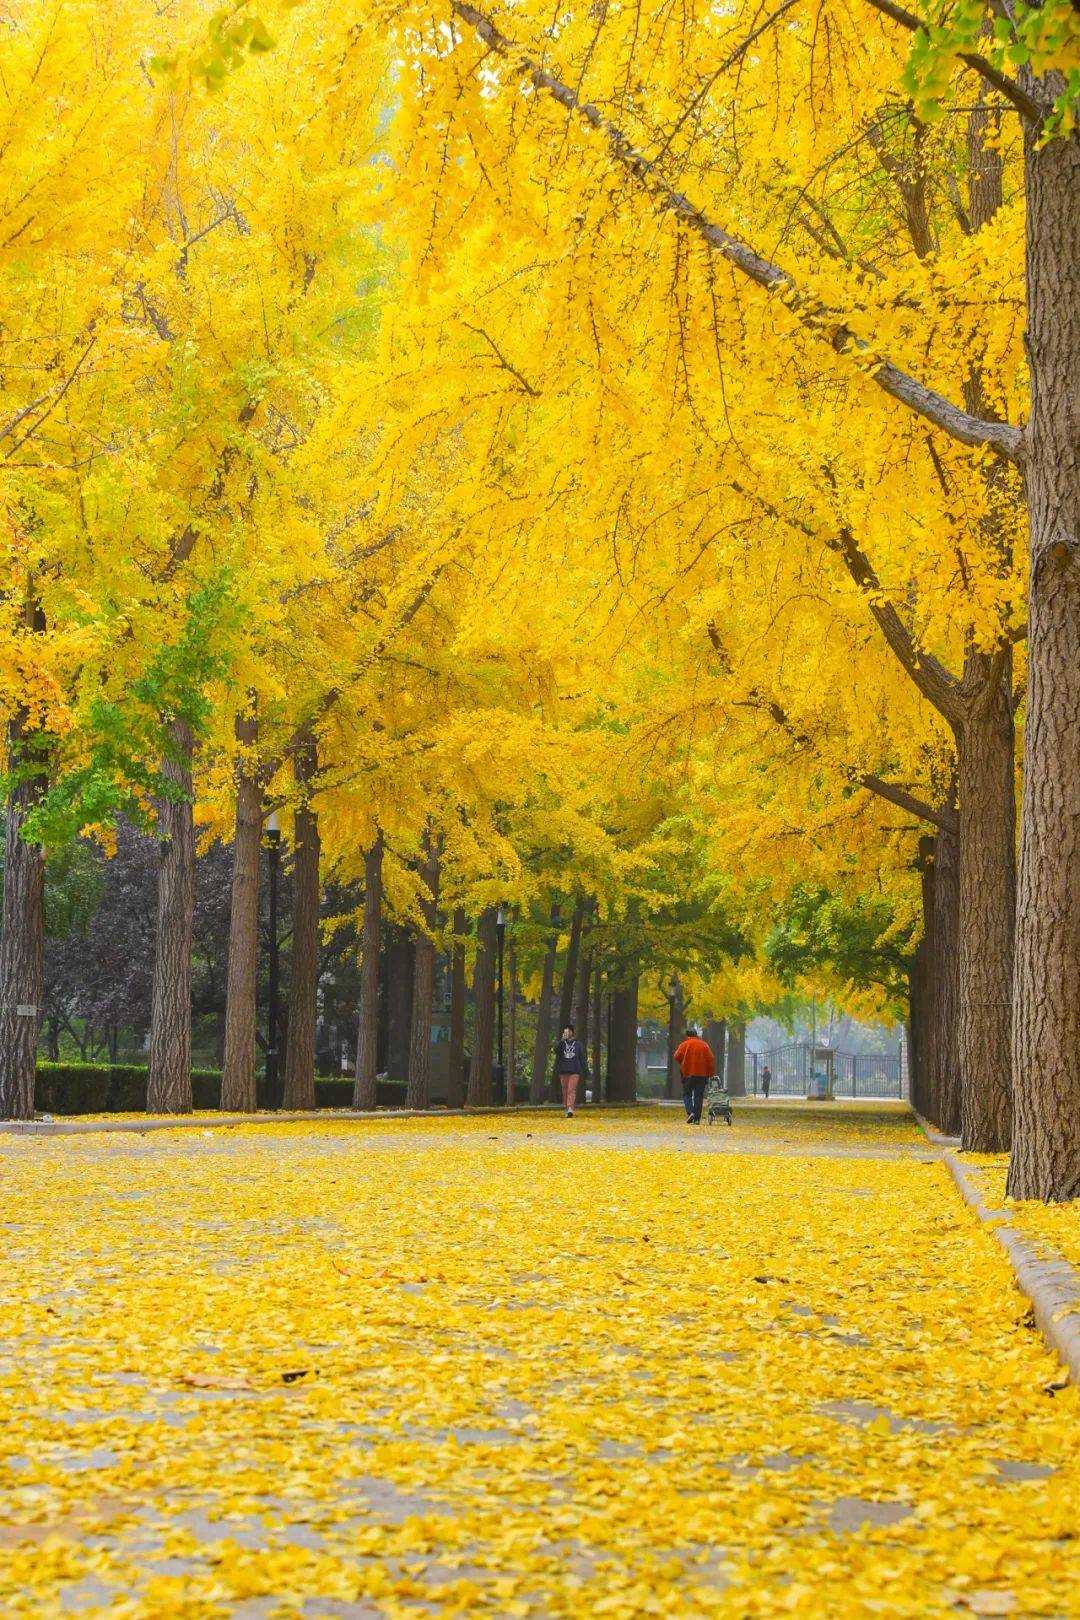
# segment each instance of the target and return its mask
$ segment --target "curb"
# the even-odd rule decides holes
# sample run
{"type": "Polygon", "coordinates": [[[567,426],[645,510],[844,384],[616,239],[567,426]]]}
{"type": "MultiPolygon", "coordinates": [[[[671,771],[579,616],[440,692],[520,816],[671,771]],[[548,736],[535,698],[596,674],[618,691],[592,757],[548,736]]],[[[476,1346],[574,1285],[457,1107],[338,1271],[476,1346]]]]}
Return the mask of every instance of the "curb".
{"type": "Polygon", "coordinates": [[[1080,1387],[1080,1271],[1060,1256],[1047,1256],[1013,1226],[1013,1215],[1007,1208],[990,1209],[957,1155],[957,1139],[944,1136],[916,1113],[915,1117],[927,1137],[940,1151],[964,1200],[981,1223],[990,1228],[1012,1264],[1018,1287],[1031,1303],[1035,1322],[1048,1345],[1056,1352],[1074,1384],[1080,1387]]]}

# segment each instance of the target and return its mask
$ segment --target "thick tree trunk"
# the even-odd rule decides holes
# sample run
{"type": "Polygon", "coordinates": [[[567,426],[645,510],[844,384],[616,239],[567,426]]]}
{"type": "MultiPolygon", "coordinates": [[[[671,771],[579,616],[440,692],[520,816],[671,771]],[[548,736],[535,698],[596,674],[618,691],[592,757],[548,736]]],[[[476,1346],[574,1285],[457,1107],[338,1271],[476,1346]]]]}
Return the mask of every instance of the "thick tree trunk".
{"type": "Polygon", "coordinates": [[[1076,380],[1080,346],[1080,135],[1051,139],[1040,149],[1030,130],[1026,133],[1028,322],[1026,340],[1032,382],[1026,479],[1031,521],[1028,627],[1028,679],[1014,1017],[1015,1136],[1007,1191],[1018,1199],[1066,1200],[1080,1195],[1080,458],[1080,389],[1076,380]]]}
{"type": "Polygon", "coordinates": [[[926,1093],[924,1008],[926,973],[926,938],[920,940],[913,953],[909,969],[909,1015],[908,1019],[910,1086],[912,1104],[918,1113],[926,1115],[927,1099],[926,1093]]]}
{"type": "Polygon", "coordinates": [[[466,1090],[465,1038],[467,987],[464,937],[467,929],[467,916],[464,908],[457,907],[453,915],[453,928],[454,940],[450,955],[451,997],[448,1066],[448,1091],[447,1104],[449,1108],[459,1108],[464,1105],[466,1090]]]}
{"type": "Polygon", "coordinates": [[[380,831],[365,856],[364,908],[361,935],[361,957],[357,1047],[353,1104],[354,1109],[369,1111],[376,1107],[376,1084],[379,1032],[380,973],[382,922],[382,881],[383,839],[380,831]]]}
{"type": "Polygon", "coordinates": [[[415,951],[413,935],[405,925],[393,924],[388,927],[385,966],[387,981],[387,1074],[392,1081],[407,1081],[410,1048],[415,951]]]}
{"type": "Polygon", "coordinates": [[[637,1030],[638,982],[635,978],[630,986],[613,992],[611,996],[610,1031],[607,1096],[609,1101],[634,1102],[637,1096],[637,1030]]]}
{"type": "Polygon", "coordinates": [[[958,1040],[959,1030],[959,948],[960,932],[959,839],[957,833],[940,830],[935,840],[934,865],[934,960],[932,969],[934,993],[934,1065],[940,1128],[949,1135],[959,1135],[961,1128],[961,1090],[958,1040]]]}
{"type": "MultiPolygon", "coordinates": [[[[591,950],[583,944],[580,952],[572,1013],[572,1018],[577,1036],[586,1055],[589,1051],[590,1017],[591,950]]],[[[587,1092],[591,1090],[583,1078],[578,1094],[578,1107],[585,1104],[587,1092]]]]}
{"type": "Polygon", "coordinates": [[[732,1019],[728,1027],[726,1070],[726,1088],[731,1096],[744,1096],[746,1092],[745,1069],[745,1052],[746,1028],[745,1021],[732,1019]]]}
{"type": "Polygon", "coordinates": [[[425,895],[420,904],[425,927],[416,937],[415,943],[410,1047],[406,1099],[406,1107],[423,1110],[430,1106],[432,1000],[434,984],[435,948],[433,936],[436,924],[439,878],[439,854],[437,845],[429,835],[422,873],[425,895]]]}
{"type": "MultiPolygon", "coordinates": [[[[0,1119],[28,1119],[33,1117],[36,1053],[44,995],[44,849],[21,838],[22,825],[46,786],[43,774],[25,775],[10,791],[7,806],[3,908],[0,932],[0,1119]]],[[[26,741],[26,717],[20,714],[9,726],[8,741],[9,766],[31,767],[33,759],[32,745],[26,741]]]]}
{"type": "Polygon", "coordinates": [[[318,819],[310,804],[310,794],[318,766],[316,741],[313,737],[296,752],[293,766],[302,797],[294,816],[293,901],[293,934],[290,975],[284,1086],[282,1105],[287,1110],[303,1111],[315,1109],[315,1034],[318,981],[320,876],[321,849],[318,819]]]}
{"type": "Polygon", "coordinates": [[[161,773],[178,791],[180,800],[161,799],[158,809],[159,857],[158,892],[146,1110],[155,1114],[183,1114],[192,1112],[191,1043],[191,973],[196,859],[192,791],[193,733],[186,721],[174,720],[169,727],[169,742],[161,773]]]}
{"type": "Polygon", "coordinates": [[[559,1032],[573,1021],[576,986],[583,925],[586,911],[586,901],[579,897],[576,901],[572,917],[565,967],[560,996],[559,1023],[559,1032]]]}
{"type": "Polygon", "coordinates": [[[469,1106],[487,1106],[493,1102],[493,1079],[497,934],[497,908],[487,907],[481,913],[477,927],[477,946],[473,984],[474,1022],[474,1046],[470,1065],[467,1102],[469,1106]]]}
{"type": "Polygon", "coordinates": [[[726,1053],[727,1043],[727,1020],[710,1020],[705,1024],[702,1033],[714,1056],[715,1072],[719,1075],[726,1085],[727,1081],[726,1053]]]}
{"type": "Polygon", "coordinates": [[[960,828],[960,1008],[959,1035],[962,1145],[965,1151],[1000,1152],[1009,1147],[1011,1120],[1011,1011],[1015,909],[1015,785],[1014,731],[1007,679],[984,681],[977,697],[969,703],[957,736],[960,828]]]}
{"type": "Polygon", "coordinates": [[[537,1012],[537,1027],[529,1099],[534,1105],[543,1102],[551,1060],[552,1037],[551,1032],[551,1014],[556,957],[558,944],[558,909],[553,905],[551,918],[552,932],[546,948],[542,972],[542,980],[537,1012]]]}
{"type": "MultiPolygon", "coordinates": [[[[237,802],[232,881],[226,1000],[225,1043],[220,1108],[237,1112],[255,1112],[257,1108],[255,1061],[258,946],[258,913],[261,847],[262,794],[255,761],[241,757],[237,767],[237,802]]],[[[253,745],[258,731],[254,717],[238,716],[235,735],[242,744],[253,745]]]]}
{"type": "Polygon", "coordinates": [[[681,1075],[674,1055],[685,1035],[685,1000],[683,986],[678,973],[673,973],[667,995],[669,1014],[667,1040],[667,1061],[666,1094],[669,1099],[679,1099],[682,1093],[681,1075]]]}
{"type": "Polygon", "coordinates": [[[603,1004],[603,972],[601,962],[597,958],[593,970],[592,1009],[591,1013],[592,1043],[591,1077],[594,1102],[599,1103],[604,1099],[603,1070],[604,1013],[603,1004]]]}
{"type": "Polygon", "coordinates": [[[507,941],[508,1005],[507,1028],[506,1102],[508,1107],[514,1106],[516,1098],[517,1018],[518,980],[516,948],[512,933],[507,941]]]}
{"type": "Polygon", "coordinates": [[[940,1128],[938,1057],[937,1039],[940,1019],[938,975],[939,951],[936,894],[936,839],[931,835],[919,839],[919,861],[923,931],[918,947],[918,958],[914,969],[920,1040],[916,1109],[931,1123],[940,1128]]]}

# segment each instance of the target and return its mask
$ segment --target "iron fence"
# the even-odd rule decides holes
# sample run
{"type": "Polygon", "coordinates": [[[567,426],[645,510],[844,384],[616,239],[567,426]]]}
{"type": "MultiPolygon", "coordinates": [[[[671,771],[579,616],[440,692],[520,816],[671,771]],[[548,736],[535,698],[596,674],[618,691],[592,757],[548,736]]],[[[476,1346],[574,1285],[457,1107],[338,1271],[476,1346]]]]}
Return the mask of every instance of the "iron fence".
{"type": "Polygon", "coordinates": [[[812,1060],[812,1046],[806,1042],[797,1042],[762,1053],[748,1053],[747,1082],[755,1095],[762,1094],[762,1073],[766,1066],[770,1071],[770,1095],[806,1096],[811,1090],[812,1072],[832,1069],[833,1095],[841,1097],[896,1098],[902,1097],[899,1054],[856,1054],[834,1051],[818,1046],[816,1062],[812,1060]]]}

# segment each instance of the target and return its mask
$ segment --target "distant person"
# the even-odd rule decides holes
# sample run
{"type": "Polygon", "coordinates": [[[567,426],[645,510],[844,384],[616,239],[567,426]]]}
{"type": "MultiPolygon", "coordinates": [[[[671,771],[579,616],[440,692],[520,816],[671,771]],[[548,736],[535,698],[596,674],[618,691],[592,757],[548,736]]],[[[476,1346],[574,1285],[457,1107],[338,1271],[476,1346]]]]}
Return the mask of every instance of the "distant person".
{"type": "Polygon", "coordinates": [[[673,1054],[682,1074],[684,1103],[688,1123],[700,1124],[706,1086],[709,1079],[715,1072],[715,1057],[708,1043],[691,1027],[688,1031],[687,1036],[673,1054]]]}
{"type": "Polygon", "coordinates": [[[586,1054],[581,1041],[577,1039],[573,1024],[567,1024],[556,1046],[557,1065],[562,1093],[562,1099],[566,1112],[566,1118],[573,1118],[579,1081],[587,1072],[586,1054]]]}
{"type": "Polygon", "coordinates": [[[761,1079],[763,1095],[768,1100],[772,1079],[771,1072],[767,1064],[763,1069],[761,1079]]]}

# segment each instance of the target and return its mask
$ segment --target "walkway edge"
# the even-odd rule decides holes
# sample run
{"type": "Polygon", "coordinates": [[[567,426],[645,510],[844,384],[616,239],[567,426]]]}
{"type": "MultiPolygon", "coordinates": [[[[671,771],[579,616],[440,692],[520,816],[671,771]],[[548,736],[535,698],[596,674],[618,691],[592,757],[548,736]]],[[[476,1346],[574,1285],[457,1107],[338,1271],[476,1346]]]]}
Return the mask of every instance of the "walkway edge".
{"type": "MultiPolygon", "coordinates": [[[[157,1130],[197,1130],[304,1123],[348,1124],[397,1119],[467,1118],[477,1116],[521,1116],[563,1112],[560,1104],[516,1104],[511,1107],[500,1105],[455,1109],[382,1109],[363,1111],[324,1108],[313,1111],[261,1111],[254,1114],[209,1112],[170,1116],[151,1115],[128,1118],[69,1116],[0,1122],[0,1134],[27,1136],[120,1132],[141,1133],[157,1130]]],[[[580,1118],[593,1108],[600,1112],[634,1105],[615,1103],[587,1104],[580,1118]]]]}
{"type": "Polygon", "coordinates": [[[1048,1345],[1056,1352],[1074,1384],[1080,1386],[1080,1272],[1061,1256],[1046,1256],[1013,1225],[1013,1214],[1006,1208],[989,1209],[952,1145],[953,1139],[945,1137],[916,1114],[916,1118],[930,1141],[942,1149],[942,1155],[966,1204],[983,1224],[990,1228],[1010,1259],[1018,1286],[1031,1303],[1035,1322],[1048,1345]]]}

